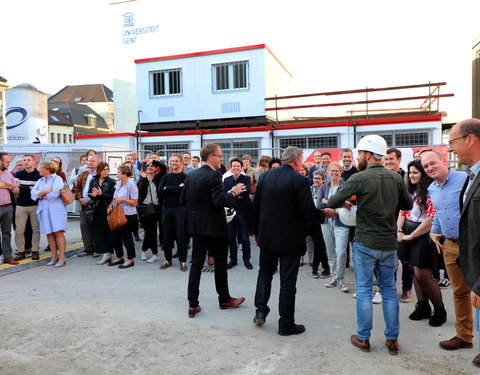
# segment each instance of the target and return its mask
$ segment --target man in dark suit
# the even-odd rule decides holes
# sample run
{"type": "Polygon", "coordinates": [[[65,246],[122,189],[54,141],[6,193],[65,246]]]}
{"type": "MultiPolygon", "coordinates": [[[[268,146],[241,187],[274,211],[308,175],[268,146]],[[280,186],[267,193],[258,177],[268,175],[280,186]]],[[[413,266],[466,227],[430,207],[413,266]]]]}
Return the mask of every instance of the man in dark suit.
{"type": "Polygon", "coordinates": [[[206,144],[199,153],[203,163],[202,167],[194,170],[187,175],[181,201],[186,205],[187,231],[193,238],[192,264],[190,270],[188,286],[188,297],[189,305],[188,314],[191,319],[201,310],[198,299],[201,273],[207,252],[210,249],[215,261],[215,284],[219,299],[220,309],[237,308],[246,298],[233,298],[229,295],[227,268],[228,244],[228,230],[224,207],[230,207],[234,203],[236,196],[245,191],[245,184],[236,184],[228,192],[224,191],[220,169],[223,158],[220,146],[213,144],[206,144]]]}
{"type": "Polygon", "coordinates": [[[279,334],[284,335],[299,334],[305,331],[305,326],[295,324],[294,314],[295,308],[296,283],[300,258],[306,251],[306,242],[307,230],[311,221],[317,220],[318,224],[323,217],[334,217],[335,211],[331,209],[320,210],[316,209],[311,196],[308,179],[299,173],[302,166],[303,153],[300,148],[288,146],[282,154],[282,166],[263,173],[258,182],[257,190],[253,204],[253,225],[252,231],[260,248],[260,264],[255,297],[256,314],[253,322],[260,326],[264,324],[270,310],[268,306],[271,290],[271,282],[279,261],[280,269],[279,334]]]}
{"type": "MultiPolygon", "coordinates": [[[[449,147],[448,152],[454,152],[457,156],[458,160],[460,164],[468,165],[467,170],[468,177],[460,194],[460,213],[459,232],[460,266],[465,279],[468,285],[471,289],[471,301],[475,311],[477,333],[479,333],[480,319],[480,232],[479,228],[480,216],[480,120],[476,119],[469,119],[460,122],[453,127],[450,134],[449,147]]],[[[480,353],[472,360],[475,366],[480,367],[480,353]]],[[[480,342],[478,350],[480,351],[480,342]]]]}

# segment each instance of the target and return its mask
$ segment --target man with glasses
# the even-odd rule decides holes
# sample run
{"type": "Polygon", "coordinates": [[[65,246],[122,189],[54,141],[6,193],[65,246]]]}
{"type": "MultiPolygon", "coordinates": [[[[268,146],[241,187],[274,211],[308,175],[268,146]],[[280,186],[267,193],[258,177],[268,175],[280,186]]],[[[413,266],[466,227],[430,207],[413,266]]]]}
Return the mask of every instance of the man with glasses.
{"type": "Polygon", "coordinates": [[[185,151],[182,156],[183,162],[183,172],[186,176],[187,175],[195,169],[194,167],[190,165],[192,156],[191,157],[191,153],[187,151],[185,151]]]}
{"type": "Polygon", "coordinates": [[[192,264],[190,270],[188,285],[188,299],[189,303],[188,316],[192,318],[201,311],[198,298],[201,274],[207,251],[211,251],[215,260],[215,283],[220,310],[238,307],[244,302],[245,297],[233,298],[229,295],[227,268],[228,248],[228,230],[225,212],[225,207],[232,207],[236,197],[246,190],[243,183],[236,184],[227,192],[223,191],[222,176],[219,171],[223,159],[221,147],[215,144],[207,144],[202,148],[200,155],[203,163],[201,167],[192,171],[187,177],[181,198],[181,202],[186,205],[187,231],[193,238],[192,264]]]}

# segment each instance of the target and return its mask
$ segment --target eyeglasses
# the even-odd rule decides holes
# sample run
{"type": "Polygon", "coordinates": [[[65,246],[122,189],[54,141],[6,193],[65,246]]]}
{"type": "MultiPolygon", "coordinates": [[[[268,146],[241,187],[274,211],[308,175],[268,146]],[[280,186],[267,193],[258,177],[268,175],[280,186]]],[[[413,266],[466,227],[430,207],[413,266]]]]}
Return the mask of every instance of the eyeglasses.
{"type": "Polygon", "coordinates": [[[338,170],[331,170],[328,172],[335,173],[340,173],[340,171],[338,170]]]}
{"type": "Polygon", "coordinates": [[[469,136],[469,134],[462,136],[454,138],[455,139],[448,140],[450,141],[448,143],[451,147],[453,143],[457,140],[465,138],[469,136]]]}
{"type": "Polygon", "coordinates": [[[322,178],[320,177],[314,177],[313,180],[322,180],[322,178]]]}

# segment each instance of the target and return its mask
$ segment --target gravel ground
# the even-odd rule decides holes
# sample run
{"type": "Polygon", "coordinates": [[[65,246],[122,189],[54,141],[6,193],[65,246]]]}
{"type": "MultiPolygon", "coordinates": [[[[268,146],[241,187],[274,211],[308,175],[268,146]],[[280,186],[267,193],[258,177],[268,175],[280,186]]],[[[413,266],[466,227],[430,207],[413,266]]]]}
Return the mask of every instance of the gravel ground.
{"type": "MultiPolygon", "coordinates": [[[[229,283],[232,296],[246,296],[246,303],[236,310],[219,310],[212,273],[202,273],[200,301],[203,311],[192,320],[187,317],[186,289],[188,274],[180,272],[177,261],[171,269],[159,271],[160,263],[148,264],[137,258],[135,267],[123,270],[112,267],[94,265],[97,259],[70,257],[66,267],[58,269],[42,266],[1,277],[0,306],[0,374],[84,375],[99,374],[224,374],[245,375],[268,374],[420,374],[471,374],[479,372],[470,362],[477,353],[475,348],[450,352],[439,349],[438,341],[454,337],[454,316],[450,289],[442,290],[448,314],[448,322],[440,328],[429,327],[427,321],[414,322],[407,319],[415,303],[400,305],[401,329],[400,343],[401,354],[391,357],[384,346],[382,305],[374,305],[374,328],[371,340],[372,352],[364,353],[349,344],[349,336],[355,333],[355,301],[350,293],[343,293],[336,288],[328,289],[323,286],[325,280],[311,279],[309,266],[301,267],[298,278],[296,320],[306,326],[306,332],[298,336],[282,337],[277,334],[278,276],[275,276],[270,306],[272,310],[264,327],[256,327],[252,322],[254,312],[253,299],[258,268],[258,247],[252,246],[254,270],[249,271],[241,264],[229,271],[229,283]]],[[[352,269],[346,271],[346,282],[354,289],[352,269]]],[[[141,248],[137,242],[137,254],[141,248]]]]}

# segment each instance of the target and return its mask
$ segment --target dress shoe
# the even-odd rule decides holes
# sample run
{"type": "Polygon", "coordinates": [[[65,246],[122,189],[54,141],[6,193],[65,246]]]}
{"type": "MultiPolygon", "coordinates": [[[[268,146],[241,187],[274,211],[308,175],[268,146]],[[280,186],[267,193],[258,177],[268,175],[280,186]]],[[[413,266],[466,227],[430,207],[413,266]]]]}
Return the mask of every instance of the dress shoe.
{"type": "Polygon", "coordinates": [[[258,326],[262,326],[264,325],[266,321],[266,317],[264,313],[258,312],[254,315],[253,322],[254,323],[258,326]]]}
{"type": "Polygon", "coordinates": [[[480,354],[478,354],[473,360],[472,362],[475,366],[480,367],[480,354]]]}
{"type": "Polygon", "coordinates": [[[252,270],[253,268],[252,264],[248,261],[244,262],[245,267],[249,270],[252,270]]]}
{"type": "Polygon", "coordinates": [[[201,308],[199,304],[197,307],[189,307],[188,310],[188,317],[190,318],[194,318],[196,314],[198,314],[201,310],[201,308]]]}
{"type": "Polygon", "coordinates": [[[118,259],[118,258],[114,261],[110,261],[108,264],[108,266],[116,266],[122,264],[123,264],[124,261],[123,258],[118,259]]]}
{"type": "Polygon", "coordinates": [[[220,303],[220,308],[221,310],[233,308],[236,308],[242,304],[245,300],[245,298],[244,297],[240,297],[238,298],[230,298],[227,302],[223,303],[220,303]]]}
{"type": "Polygon", "coordinates": [[[31,259],[34,260],[38,260],[40,259],[39,252],[32,252],[32,255],[31,259]]]}
{"type": "Polygon", "coordinates": [[[10,257],[11,258],[5,258],[4,261],[5,264],[16,265],[17,265],[20,263],[14,259],[10,257]]]}
{"type": "Polygon", "coordinates": [[[94,254],[91,252],[83,251],[79,253],[76,255],[79,257],[90,256],[94,254]]]}
{"type": "Polygon", "coordinates": [[[187,266],[185,262],[181,262],[180,265],[180,269],[182,272],[186,272],[188,270],[187,266]]]}
{"type": "Polygon", "coordinates": [[[458,337],[457,338],[456,336],[449,340],[442,341],[438,344],[440,345],[442,349],[449,350],[456,350],[466,348],[471,348],[473,347],[472,343],[471,343],[464,341],[458,337]]]}
{"type": "Polygon", "coordinates": [[[357,335],[352,335],[350,339],[352,345],[356,346],[357,347],[363,351],[368,352],[370,351],[370,345],[369,340],[364,340],[360,339],[357,335]]]}
{"type": "Polygon", "coordinates": [[[19,252],[15,258],[15,261],[20,261],[26,259],[26,255],[25,252],[19,252]]]}
{"type": "Polygon", "coordinates": [[[412,292],[411,291],[403,290],[402,293],[400,300],[403,303],[408,303],[412,302],[413,298],[412,296],[412,292]]]}
{"type": "Polygon", "coordinates": [[[126,264],[121,264],[117,267],[120,269],[124,269],[129,268],[134,266],[134,261],[133,261],[129,263],[125,265],[126,264]]]}
{"type": "Polygon", "coordinates": [[[439,308],[435,308],[433,313],[429,321],[429,325],[433,327],[437,327],[442,325],[446,322],[447,318],[447,313],[444,307],[444,305],[443,305],[439,308]]]}
{"type": "Polygon", "coordinates": [[[388,349],[390,355],[397,355],[399,350],[399,348],[398,339],[391,340],[387,339],[385,342],[385,345],[388,349]]]}
{"type": "Polygon", "coordinates": [[[166,261],[160,266],[160,270],[164,270],[172,266],[172,263],[168,261],[166,261]]]}
{"type": "Polygon", "coordinates": [[[52,267],[56,268],[59,268],[65,266],[67,262],[65,258],[63,262],[64,263],[58,263],[58,262],[52,267]]]}
{"type": "Polygon", "coordinates": [[[111,255],[108,253],[105,254],[104,253],[100,261],[96,262],[97,265],[102,265],[110,261],[111,259],[111,255]]]}
{"type": "Polygon", "coordinates": [[[96,252],[95,251],[92,255],[93,258],[97,258],[101,256],[101,254],[96,252]]]}
{"type": "Polygon", "coordinates": [[[236,266],[237,265],[237,261],[230,261],[227,266],[227,269],[230,269],[236,266]]]}
{"type": "Polygon", "coordinates": [[[58,260],[58,256],[54,259],[49,261],[46,265],[47,266],[52,266],[56,264],[58,260]]]}
{"type": "Polygon", "coordinates": [[[303,325],[297,324],[293,324],[292,326],[279,329],[278,332],[279,335],[284,336],[294,335],[303,333],[305,330],[305,326],[303,325]]]}

